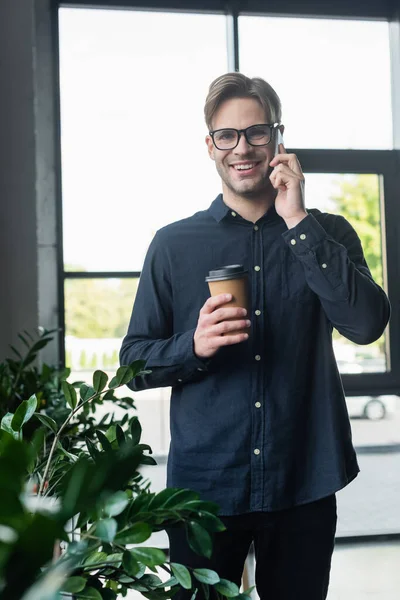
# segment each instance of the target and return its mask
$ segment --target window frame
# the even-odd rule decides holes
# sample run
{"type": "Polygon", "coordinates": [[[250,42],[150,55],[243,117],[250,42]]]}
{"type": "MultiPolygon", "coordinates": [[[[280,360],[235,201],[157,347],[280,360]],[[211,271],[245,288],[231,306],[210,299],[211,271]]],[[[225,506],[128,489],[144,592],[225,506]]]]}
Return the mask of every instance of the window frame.
{"type": "MultiPolygon", "coordinates": [[[[387,290],[392,307],[388,344],[390,370],[382,373],[342,374],[342,380],[346,396],[392,394],[400,394],[400,276],[398,264],[400,264],[400,237],[397,225],[400,221],[400,205],[396,197],[396,191],[400,189],[400,150],[345,150],[289,149],[297,154],[304,171],[310,173],[369,173],[383,176],[384,194],[381,217],[382,225],[382,243],[387,279],[387,290]]],[[[243,15],[359,19],[387,20],[396,28],[396,34],[391,41],[391,61],[395,56],[400,57],[400,10],[390,3],[383,3],[379,0],[357,0],[350,4],[347,0],[339,0],[328,7],[322,7],[318,1],[290,1],[283,4],[277,0],[269,0],[267,11],[264,2],[255,0],[224,2],[220,0],[180,0],[137,2],[126,0],[96,0],[90,4],[81,0],[53,2],[54,16],[57,25],[56,80],[59,84],[59,71],[58,8],[63,7],[143,10],[169,12],[190,12],[216,14],[226,14],[228,70],[239,71],[240,66],[238,17],[243,15]]],[[[121,278],[133,278],[141,276],[139,271],[75,272],[64,271],[62,244],[62,192],[60,184],[57,196],[58,230],[59,247],[58,260],[59,319],[60,327],[59,345],[61,362],[65,364],[65,312],[64,283],[66,279],[121,278]]],[[[400,102],[393,102],[394,141],[400,148],[400,102]]],[[[391,68],[393,89],[400,94],[400,59],[391,68]]],[[[60,131],[60,101],[58,84],[57,103],[58,130],[60,131]]],[[[61,151],[58,150],[58,173],[61,182],[61,151]]]]}

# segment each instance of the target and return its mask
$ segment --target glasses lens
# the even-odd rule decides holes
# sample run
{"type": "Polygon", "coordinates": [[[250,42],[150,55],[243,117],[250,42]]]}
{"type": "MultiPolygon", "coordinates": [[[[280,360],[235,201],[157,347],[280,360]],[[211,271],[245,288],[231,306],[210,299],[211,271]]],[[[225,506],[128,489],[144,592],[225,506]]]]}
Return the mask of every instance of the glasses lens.
{"type": "Polygon", "coordinates": [[[218,149],[229,149],[235,147],[237,140],[237,134],[236,130],[232,129],[223,129],[225,130],[220,130],[214,133],[214,142],[218,149]]]}
{"type": "Polygon", "coordinates": [[[268,144],[271,138],[271,127],[267,125],[257,125],[251,127],[247,129],[246,134],[247,139],[250,144],[255,145],[264,145],[268,144]]]}

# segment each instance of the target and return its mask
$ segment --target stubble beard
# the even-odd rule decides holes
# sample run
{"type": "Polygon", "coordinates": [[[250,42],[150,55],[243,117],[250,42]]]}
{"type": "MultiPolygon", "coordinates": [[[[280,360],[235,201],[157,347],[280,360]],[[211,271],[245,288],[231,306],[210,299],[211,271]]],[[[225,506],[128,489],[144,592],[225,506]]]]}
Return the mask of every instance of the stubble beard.
{"type": "MultiPolygon", "coordinates": [[[[269,167],[267,173],[255,183],[251,182],[253,184],[247,189],[240,184],[236,186],[227,172],[217,164],[217,170],[222,180],[228,189],[236,195],[246,199],[253,200],[260,197],[261,194],[270,192],[272,187],[269,177],[270,172],[272,172],[272,168],[269,167]]],[[[231,167],[228,167],[229,170],[231,167]]]]}

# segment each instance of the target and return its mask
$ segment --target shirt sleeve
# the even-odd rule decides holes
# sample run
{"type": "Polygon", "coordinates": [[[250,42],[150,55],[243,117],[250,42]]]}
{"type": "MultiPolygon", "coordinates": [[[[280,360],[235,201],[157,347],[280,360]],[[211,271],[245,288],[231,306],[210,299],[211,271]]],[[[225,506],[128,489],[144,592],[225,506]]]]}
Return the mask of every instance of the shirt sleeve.
{"type": "Polygon", "coordinates": [[[390,304],[385,292],[374,281],[365,260],[360,240],[356,232],[347,220],[340,216],[330,215],[329,234],[313,215],[309,213],[297,226],[285,232],[283,237],[297,258],[303,265],[307,282],[311,289],[318,295],[326,315],[332,325],[346,338],[358,344],[368,344],[378,339],[382,334],[388,322],[390,314],[390,304]]]}
{"type": "Polygon", "coordinates": [[[193,340],[195,329],[179,333],[173,333],[173,316],[172,293],[168,255],[157,233],[149,248],[141,274],[127,334],[123,341],[120,353],[120,364],[127,365],[138,359],[146,361],[146,369],[151,370],[151,374],[136,378],[128,385],[135,391],[150,388],[174,386],[201,378],[206,373],[208,361],[204,361],[198,358],[194,352],[193,340]]]}

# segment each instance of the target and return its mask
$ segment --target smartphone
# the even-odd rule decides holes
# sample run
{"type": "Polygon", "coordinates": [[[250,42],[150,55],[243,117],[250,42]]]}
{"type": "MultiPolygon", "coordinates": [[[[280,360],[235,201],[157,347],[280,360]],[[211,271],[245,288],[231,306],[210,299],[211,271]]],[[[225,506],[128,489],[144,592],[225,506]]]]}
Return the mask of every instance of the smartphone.
{"type": "Polygon", "coordinates": [[[275,155],[279,154],[279,144],[284,144],[283,137],[281,132],[279,128],[277,128],[275,142],[275,155]]]}

